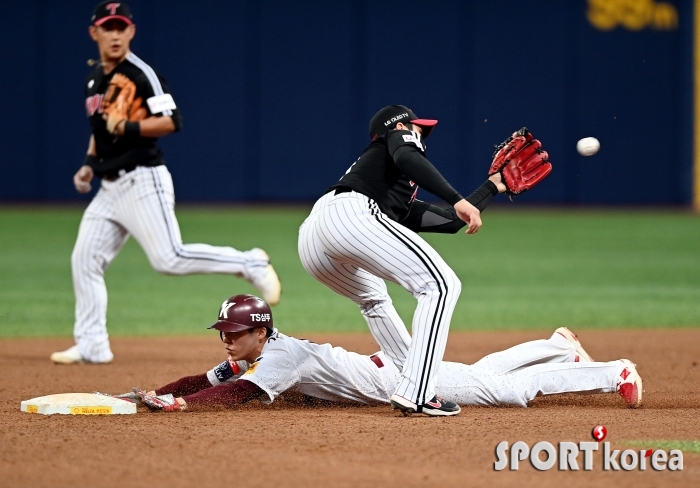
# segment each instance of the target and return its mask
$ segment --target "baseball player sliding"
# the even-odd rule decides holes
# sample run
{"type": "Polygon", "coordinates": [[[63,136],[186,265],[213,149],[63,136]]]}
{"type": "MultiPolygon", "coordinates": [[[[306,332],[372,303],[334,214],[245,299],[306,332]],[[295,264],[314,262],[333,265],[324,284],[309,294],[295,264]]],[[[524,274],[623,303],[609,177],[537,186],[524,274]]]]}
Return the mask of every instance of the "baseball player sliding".
{"type": "Polygon", "coordinates": [[[215,273],[236,275],[249,280],[271,304],[277,304],[280,296],[280,283],[266,253],[258,248],[243,252],[229,247],[216,247],[204,244],[183,244],[174,211],[175,199],[172,179],[156,139],[179,130],[182,124],[180,112],[162,77],[128,48],[136,30],[127,3],[105,1],[95,8],[89,32],[99,50],[100,62],[87,78],[85,103],[92,130],[85,161],[73,178],[77,192],[90,192],[93,176],[102,177],[101,187],[84,213],[72,257],[72,271],[76,302],[74,333],[76,346],[50,355],[55,363],[70,364],[82,362],[109,363],[113,358],[106,327],[107,292],[103,273],[132,234],[145,252],[153,268],[162,273],[177,275],[200,273],[215,273]]]}
{"type": "MultiPolygon", "coordinates": [[[[383,351],[368,357],[326,344],[319,344],[286,336],[274,328],[270,307],[261,299],[250,295],[236,295],[222,303],[217,322],[210,327],[219,331],[229,358],[206,373],[182,378],[155,390],[147,392],[134,388],[135,392],[116,396],[144,403],[154,410],[175,411],[230,407],[256,398],[267,404],[284,392],[294,392],[324,400],[370,404],[388,404],[397,384],[401,381],[401,373],[383,351]]],[[[562,326],[549,339],[528,342],[487,356],[472,365],[443,361],[436,379],[437,401],[465,405],[488,406],[509,405],[526,406],[535,396],[568,393],[619,393],[630,407],[640,406],[642,399],[642,381],[633,363],[625,359],[608,362],[593,362],[573,333],[562,326]]],[[[447,415],[451,413],[438,410],[429,415],[447,415]]]]}
{"type": "Polygon", "coordinates": [[[444,353],[451,317],[461,289],[459,279],[439,254],[419,236],[418,232],[455,233],[468,224],[467,235],[477,232],[482,224],[480,214],[498,193],[520,194],[541,181],[551,170],[547,154],[526,129],[521,129],[497,147],[487,181],[466,198],[451,186],[425,156],[425,142],[438,120],[420,119],[404,105],[391,105],[380,110],[370,121],[369,134],[372,141],[342,178],[318,200],[299,231],[298,250],[303,265],[309,274],[335,292],[349,298],[358,304],[373,336],[390,361],[402,372],[390,399],[393,406],[406,412],[422,412],[428,415],[457,415],[460,406],[436,397],[435,378],[444,353]],[[412,339],[392,304],[384,280],[396,282],[418,299],[412,325],[412,339]],[[452,207],[445,209],[415,199],[419,185],[445,201],[452,207]]]}

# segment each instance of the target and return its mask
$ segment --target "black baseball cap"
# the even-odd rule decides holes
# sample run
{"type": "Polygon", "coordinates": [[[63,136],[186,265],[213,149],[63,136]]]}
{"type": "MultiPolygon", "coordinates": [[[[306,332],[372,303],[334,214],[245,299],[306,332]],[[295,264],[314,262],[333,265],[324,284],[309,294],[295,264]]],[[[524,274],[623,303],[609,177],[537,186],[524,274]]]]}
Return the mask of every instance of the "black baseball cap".
{"type": "Polygon", "coordinates": [[[97,5],[91,18],[92,25],[99,26],[108,21],[114,19],[120,20],[129,25],[133,25],[133,18],[128,4],[127,3],[108,0],[97,5]]]}
{"type": "Polygon", "coordinates": [[[433,119],[421,119],[416,116],[411,109],[403,105],[391,105],[382,109],[373,116],[369,125],[369,134],[371,139],[375,139],[384,134],[389,130],[393,129],[398,122],[410,122],[422,128],[422,138],[427,138],[438,121],[433,119]]]}

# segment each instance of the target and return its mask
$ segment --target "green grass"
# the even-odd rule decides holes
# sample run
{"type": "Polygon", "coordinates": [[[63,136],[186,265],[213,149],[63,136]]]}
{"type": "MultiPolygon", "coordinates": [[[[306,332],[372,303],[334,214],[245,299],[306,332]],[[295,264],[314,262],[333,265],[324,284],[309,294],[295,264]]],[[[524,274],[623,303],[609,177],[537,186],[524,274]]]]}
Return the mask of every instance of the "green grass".
{"type": "Polygon", "coordinates": [[[700,454],[700,440],[683,441],[663,440],[632,440],[628,441],[622,441],[622,443],[643,448],[656,448],[669,451],[674,449],[678,449],[684,453],[691,453],[700,454]]]}
{"type": "MultiPolygon", "coordinates": [[[[687,213],[664,211],[591,211],[507,210],[496,208],[484,212],[484,228],[476,235],[425,235],[462,279],[463,289],[452,323],[452,330],[553,328],[564,324],[578,328],[700,326],[700,217],[687,213]]],[[[70,272],[70,257],[82,211],[75,208],[26,208],[0,207],[0,337],[43,336],[66,336],[72,333],[74,300],[70,272]]],[[[366,331],[366,326],[354,303],[336,295],[308,276],[300,265],[296,249],[297,230],[309,208],[187,207],[177,210],[184,242],[203,242],[245,249],[258,246],[267,249],[283,282],[283,300],[274,310],[275,323],[287,331],[366,331]]],[[[244,280],[228,276],[206,275],[180,277],[162,276],[152,270],[139,246],[131,239],[106,273],[109,298],[108,328],[112,335],[198,334],[215,319],[220,303],[231,294],[256,291],[244,280]]],[[[393,284],[389,290],[402,317],[409,324],[415,302],[409,294],[393,284]]]]}

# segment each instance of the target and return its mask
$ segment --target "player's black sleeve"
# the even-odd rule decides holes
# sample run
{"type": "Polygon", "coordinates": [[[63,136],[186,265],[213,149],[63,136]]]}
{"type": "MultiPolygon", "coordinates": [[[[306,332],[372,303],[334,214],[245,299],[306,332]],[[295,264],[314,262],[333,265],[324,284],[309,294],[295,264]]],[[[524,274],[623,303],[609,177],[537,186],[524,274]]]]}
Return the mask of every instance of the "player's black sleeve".
{"type": "MultiPolygon", "coordinates": [[[[407,216],[400,223],[414,232],[449,233],[456,233],[467,224],[457,216],[454,207],[444,208],[424,202],[416,199],[411,205],[407,216]]],[[[498,190],[495,184],[488,180],[478,188],[470,195],[465,199],[470,203],[483,212],[488,205],[492,200],[494,196],[498,194],[498,190]]]]}
{"type": "Polygon", "coordinates": [[[153,112],[149,101],[158,99],[164,95],[168,95],[172,96],[166,82],[165,78],[157,71],[153,70],[157,78],[147,76],[145,72],[138,78],[139,90],[143,96],[144,102],[148,111],[149,115],[160,117],[165,116],[171,117],[177,132],[182,128],[182,117],[179,109],[175,103],[174,109],[169,105],[165,105],[166,109],[153,112]]]}
{"type": "MultiPolygon", "coordinates": [[[[172,114],[170,116],[175,126],[175,130],[178,131],[182,129],[183,122],[181,113],[178,107],[172,110],[172,114]]],[[[165,79],[161,75],[157,73],[157,75],[160,81],[162,89],[165,94],[170,94],[170,91],[167,85],[165,79]]]]}
{"type": "Polygon", "coordinates": [[[421,187],[433,194],[441,198],[451,205],[453,205],[463,198],[447,181],[422,153],[415,144],[402,144],[394,148],[396,136],[401,137],[406,131],[400,131],[391,136],[389,142],[389,149],[396,165],[401,171],[405,175],[421,187]]]}

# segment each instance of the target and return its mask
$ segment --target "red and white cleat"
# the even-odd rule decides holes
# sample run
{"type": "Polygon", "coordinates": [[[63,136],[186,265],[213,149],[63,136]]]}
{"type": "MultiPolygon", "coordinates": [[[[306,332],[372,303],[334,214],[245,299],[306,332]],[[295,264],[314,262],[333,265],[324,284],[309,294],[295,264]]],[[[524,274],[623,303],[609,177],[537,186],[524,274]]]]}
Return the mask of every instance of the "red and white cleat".
{"type": "Polygon", "coordinates": [[[555,334],[559,334],[576,346],[577,355],[574,362],[594,362],[594,360],[583,348],[581,344],[576,335],[566,327],[561,327],[555,330],[555,334]]]}
{"type": "Polygon", "coordinates": [[[630,408],[638,408],[642,402],[643,387],[642,380],[636,369],[636,364],[627,359],[618,360],[623,364],[623,368],[618,379],[617,391],[623,398],[630,408]]]}

